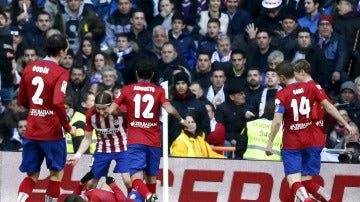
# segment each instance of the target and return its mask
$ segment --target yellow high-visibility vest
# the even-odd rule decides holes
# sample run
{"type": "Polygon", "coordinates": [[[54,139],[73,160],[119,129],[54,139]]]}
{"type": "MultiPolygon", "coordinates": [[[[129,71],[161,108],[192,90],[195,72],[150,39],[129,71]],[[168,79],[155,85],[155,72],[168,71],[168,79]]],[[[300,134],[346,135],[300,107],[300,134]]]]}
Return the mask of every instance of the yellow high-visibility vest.
{"type": "MultiPolygon", "coordinates": [[[[86,115],[80,112],[76,111],[73,115],[70,122],[70,125],[72,125],[77,122],[80,121],[86,123],[86,115]]],[[[67,153],[75,153],[73,146],[72,139],[72,135],[69,133],[67,133],[66,136],[66,143],[67,153]]],[[[96,134],[95,130],[93,130],[92,135],[92,139],[91,143],[89,147],[89,151],[92,155],[93,154],[96,148],[97,137],[96,134]]],[[[76,134],[76,136],[84,136],[84,134],[85,134],[83,129],[77,129],[76,134]]]]}
{"type": "Polygon", "coordinates": [[[271,121],[266,119],[258,119],[253,121],[247,122],[247,126],[248,144],[246,152],[244,154],[244,159],[264,160],[282,161],[281,154],[282,136],[283,132],[281,127],[274,140],[273,145],[273,155],[269,156],[268,157],[265,153],[270,133],[271,127],[271,121]]]}

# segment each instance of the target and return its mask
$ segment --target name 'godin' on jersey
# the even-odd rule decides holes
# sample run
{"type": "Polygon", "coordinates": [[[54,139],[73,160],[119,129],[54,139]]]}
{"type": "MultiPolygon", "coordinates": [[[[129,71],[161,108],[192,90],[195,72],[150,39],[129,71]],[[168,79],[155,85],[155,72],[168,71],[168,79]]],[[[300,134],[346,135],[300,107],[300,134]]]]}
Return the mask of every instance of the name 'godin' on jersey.
{"type": "Polygon", "coordinates": [[[50,70],[50,68],[46,67],[37,66],[33,66],[32,69],[33,72],[43,73],[44,74],[48,74],[50,70]]]}

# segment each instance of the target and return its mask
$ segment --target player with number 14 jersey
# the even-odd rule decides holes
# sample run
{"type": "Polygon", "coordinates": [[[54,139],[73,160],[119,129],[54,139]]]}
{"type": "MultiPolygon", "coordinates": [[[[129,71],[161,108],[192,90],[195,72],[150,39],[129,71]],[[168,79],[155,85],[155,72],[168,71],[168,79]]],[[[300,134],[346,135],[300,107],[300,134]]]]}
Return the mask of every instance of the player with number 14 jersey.
{"type": "Polygon", "coordinates": [[[312,110],[318,110],[313,108],[313,102],[321,103],[324,99],[328,99],[326,95],[319,85],[310,85],[306,83],[300,82],[291,84],[277,93],[275,101],[276,107],[276,112],[281,113],[284,115],[283,130],[284,130],[283,145],[283,149],[299,149],[308,147],[311,143],[313,141],[311,136],[312,132],[312,125],[316,124],[312,116],[312,110]],[[287,113],[283,112],[287,111],[287,113]]]}

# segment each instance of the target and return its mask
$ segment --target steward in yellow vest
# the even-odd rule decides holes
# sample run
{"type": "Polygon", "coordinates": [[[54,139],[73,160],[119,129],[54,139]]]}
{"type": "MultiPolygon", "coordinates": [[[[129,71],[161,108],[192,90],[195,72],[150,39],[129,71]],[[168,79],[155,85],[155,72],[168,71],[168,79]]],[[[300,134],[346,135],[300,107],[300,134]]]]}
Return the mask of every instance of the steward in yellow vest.
{"type": "Polygon", "coordinates": [[[280,161],[282,160],[281,156],[282,134],[282,130],[280,129],[277,135],[274,140],[273,155],[269,156],[266,155],[265,152],[271,128],[271,121],[266,119],[258,119],[253,121],[247,122],[248,136],[248,143],[246,151],[244,155],[244,159],[263,160],[267,160],[280,161]]]}
{"type": "MultiPolygon", "coordinates": [[[[87,93],[81,96],[81,100],[85,100],[81,102],[81,107],[75,111],[71,119],[70,124],[71,126],[75,126],[76,128],[76,134],[77,135],[73,136],[69,133],[66,134],[66,141],[67,153],[75,153],[78,149],[82,140],[83,139],[85,134],[86,120],[86,110],[92,106],[94,105],[95,96],[91,93],[87,93]]],[[[97,138],[95,131],[93,131],[92,134],[92,142],[89,147],[89,150],[85,153],[88,153],[93,154],[95,150],[96,146],[97,138]]]]}

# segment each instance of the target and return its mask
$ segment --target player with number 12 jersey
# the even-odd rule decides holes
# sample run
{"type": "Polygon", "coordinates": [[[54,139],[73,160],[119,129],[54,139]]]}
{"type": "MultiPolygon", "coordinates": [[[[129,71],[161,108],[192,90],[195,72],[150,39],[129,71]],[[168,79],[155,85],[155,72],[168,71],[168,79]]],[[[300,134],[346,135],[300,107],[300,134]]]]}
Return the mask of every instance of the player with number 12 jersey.
{"type": "Polygon", "coordinates": [[[124,100],[126,105],[128,114],[127,113],[128,123],[128,145],[135,144],[142,144],[156,147],[160,147],[160,142],[161,138],[160,133],[160,118],[159,116],[162,104],[169,102],[165,95],[165,91],[161,87],[149,82],[144,81],[139,81],[138,83],[132,84],[124,87],[121,91],[121,95],[114,102],[120,105],[124,100]]]}

